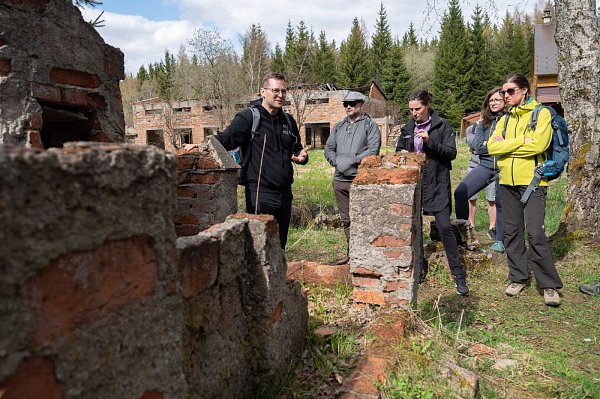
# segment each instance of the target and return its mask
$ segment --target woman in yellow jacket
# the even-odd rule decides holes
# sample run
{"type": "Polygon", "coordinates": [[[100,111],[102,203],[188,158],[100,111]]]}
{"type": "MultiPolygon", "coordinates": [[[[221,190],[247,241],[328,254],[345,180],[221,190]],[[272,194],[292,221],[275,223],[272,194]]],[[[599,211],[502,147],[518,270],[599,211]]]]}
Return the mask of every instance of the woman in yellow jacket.
{"type": "Polygon", "coordinates": [[[541,180],[538,187],[531,195],[525,205],[521,201],[521,197],[534,176],[534,168],[545,160],[544,155],[552,140],[551,113],[546,109],[542,109],[539,113],[536,129],[532,130],[530,126],[531,112],[540,104],[531,96],[531,88],[527,78],[519,74],[514,74],[505,79],[502,85],[502,93],[509,110],[498,122],[494,132],[488,142],[488,151],[490,155],[497,155],[500,174],[500,194],[503,200],[505,236],[504,240],[509,268],[509,279],[511,283],[506,290],[507,296],[516,296],[526,287],[529,278],[528,259],[524,234],[526,226],[528,236],[530,259],[538,287],[544,291],[544,303],[549,306],[560,306],[560,296],[556,290],[562,288],[562,283],[554,264],[550,247],[545,232],[544,223],[547,189],[548,184],[545,178],[541,180]]]}

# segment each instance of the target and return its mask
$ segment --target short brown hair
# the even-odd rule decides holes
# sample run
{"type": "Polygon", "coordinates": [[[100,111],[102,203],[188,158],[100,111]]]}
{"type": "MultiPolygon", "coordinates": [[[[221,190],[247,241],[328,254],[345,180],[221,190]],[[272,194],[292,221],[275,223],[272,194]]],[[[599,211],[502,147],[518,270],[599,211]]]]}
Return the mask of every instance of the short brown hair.
{"type": "Polygon", "coordinates": [[[262,87],[266,87],[265,86],[268,82],[268,80],[272,79],[285,81],[285,76],[281,73],[274,72],[276,73],[271,73],[266,75],[263,79],[262,83],[262,87]]]}

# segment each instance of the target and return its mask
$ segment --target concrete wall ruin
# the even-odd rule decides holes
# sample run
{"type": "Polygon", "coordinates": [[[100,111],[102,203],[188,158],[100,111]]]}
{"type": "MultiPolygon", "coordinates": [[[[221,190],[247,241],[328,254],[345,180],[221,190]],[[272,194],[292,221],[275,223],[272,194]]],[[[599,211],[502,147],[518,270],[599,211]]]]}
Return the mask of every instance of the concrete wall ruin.
{"type": "Polygon", "coordinates": [[[91,25],[84,21],[79,10],[68,0],[5,0],[0,3],[0,142],[39,148],[59,146],[68,141],[98,141],[123,142],[125,129],[118,81],[124,78],[123,53],[118,49],[107,45],[91,25]]]}
{"type": "Polygon", "coordinates": [[[355,303],[362,304],[393,305],[407,308],[416,305],[421,239],[421,168],[425,162],[425,154],[406,153],[408,154],[387,154],[368,157],[362,161],[350,192],[350,213],[352,221],[350,239],[350,269],[354,286],[353,297],[355,303]]]}
{"type": "Polygon", "coordinates": [[[120,144],[76,143],[45,151],[0,147],[0,265],[0,394],[18,398],[223,398],[251,396],[260,390],[274,371],[283,370],[302,349],[307,320],[305,299],[297,285],[285,284],[285,260],[280,249],[275,221],[270,217],[236,216],[193,237],[177,239],[173,222],[176,192],[176,156],[152,147],[120,144]]]}

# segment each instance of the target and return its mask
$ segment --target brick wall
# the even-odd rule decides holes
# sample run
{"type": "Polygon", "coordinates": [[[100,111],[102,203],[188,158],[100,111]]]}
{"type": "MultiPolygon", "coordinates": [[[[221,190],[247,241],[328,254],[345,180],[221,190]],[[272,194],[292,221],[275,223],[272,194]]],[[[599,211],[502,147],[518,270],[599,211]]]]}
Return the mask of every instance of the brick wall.
{"type": "Polygon", "coordinates": [[[276,223],[270,216],[253,218],[241,215],[192,237],[176,240],[174,218],[176,191],[176,155],[149,146],[82,143],[45,151],[0,147],[0,226],[2,274],[0,284],[0,396],[8,398],[151,398],[246,397],[264,387],[272,370],[282,370],[302,349],[307,318],[306,301],[298,286],[285,285],[285,260],[278,241],[276,223]]]}
{"type": "Polygon", "coordinates": [[[68,141],[123,141],[125,128],[118,82],[124,78],[123,54],[120,50],[106,44],[97,32],[82,18],[81,13],[70,1],[60,0],[22,1],[12,0],[3,2],[0,14],[0,92],[0,141],[35,148],[59,146],[68,141]]]}
{"type": "Polygon", "coordinates": [[[350,191],[350,213],[352,222],[350,236],[350,260],[352,280],[354,286],[353,297],[356,304],[365,304],[390,305],[405,307],[415,306],[419,278],[415,274],[421,239],[421,190],[420,181],[421,167],[425,161],[424,154],[386,154],[369,157],[362,162],[350,191]]]}
{"type": "Polygon", "coordinates": [[[239,167],[232,157],[214,137],[209,137],[207,143],[199,145],[199,150],[188,152],[181,149],[178,153],[178,172],[177,205],[174,222],[178,236],[185,236],[194,235],[214,224],[223,222],[227,216],[237,212],[237,171],[239,167]]]}

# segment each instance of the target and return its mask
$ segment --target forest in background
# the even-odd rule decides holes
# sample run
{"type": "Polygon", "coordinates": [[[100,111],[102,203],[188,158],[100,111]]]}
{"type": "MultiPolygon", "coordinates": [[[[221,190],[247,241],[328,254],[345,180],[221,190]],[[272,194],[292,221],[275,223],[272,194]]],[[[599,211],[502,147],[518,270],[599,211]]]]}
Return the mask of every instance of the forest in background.
{"type": "Polygon", "coordinates": [[[480,109],[482,99],[490,88],[499,84],[507,74],[517,72],[530,75],[533,50],[533,25],[540,17],[544,3],[540,0],[533,15],[507,12],[501,21],[494,21],[478,6],[467,21],[464,17],[458,0],[450,0],[448,8],[443,14],[439,37],[429,40],[422,40],[411,22],[408,30],[400,36],[390,28],[385,7],[382,1],[371,36],[365,22],[355,18],[346,39],[339,44],[328,40],[326,31],[313,32],[302,19],[295,27],[288,22],[283,48],[278,42],[273,48],[260,25],[252,24],[240,39],[242,52],[238,54],[230,41],[224,40],[218,29],[196,29],[192,38],[181,45],[177,55],[165,51],[164,58],[139,69],[136,75],[129,74],[121,84],[126,124],[132,126],[132,102],[157,96],[166,102],[194,99],[202,99],[222,110],[221,129],[227,125],[235,112],[235,104],[242,99],[258,92],[264,75],[272,71],[284,73],[289,88],[335,87],[339,89],[357,89],[375,81],[387,96],[392,115],[403,121],[406,116],[406,103],[408,95],[415,89],[426,88],[432,92],[436,109],[458,127],[462,116],[480,109]]]}

